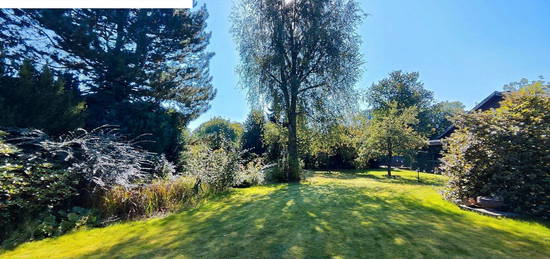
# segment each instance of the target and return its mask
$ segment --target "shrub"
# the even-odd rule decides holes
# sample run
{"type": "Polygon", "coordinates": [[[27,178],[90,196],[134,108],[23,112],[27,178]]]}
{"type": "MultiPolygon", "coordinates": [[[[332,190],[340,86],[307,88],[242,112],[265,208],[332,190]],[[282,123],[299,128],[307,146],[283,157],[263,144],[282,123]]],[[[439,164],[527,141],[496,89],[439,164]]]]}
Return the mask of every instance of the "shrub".
{"type": "Polygon", "coordinates": [[[264,168],[264,159],[260,158],[256,158],[251,161],[245,164],[239,166],[239,169],[236,174],[235,181],[235,185],[241,187],[245,187],[254,185],[258,185],[265,184],[266,180],[264,168]]]}
{"type": "Polygon", "coordinates": [[[477,196],[490,196],[503,199],[506,204],[514,211],[528,214],[546,216],[550,215],[550,201],[548,197],[550,190],[550,99],[539,85],[535,85],[507,94],[499,109],[462,115],[455,121],[458,129],[447,141],[446,149],[443,157],[441,169],[449,178],[446,195],[451,199],[461,199],[473,198],[477,196]]]}
{"type": "MultiPolygon", "coordinates": [[[[125,141],[116,133],[115,129],[103,127],[90,131],[79,130],[54,140],[40,130],[19,129],[9,128],[9,141],[0,141],[0,210],[0,226],[1,234],[0,238],[4,239],[12,231],[25,221],[32,221],[43,212],[63,210],[72,206],[88,203],[94,194],[98,194],[111,187],[121,185],[127,188],[135,186],[138,180],[147,181],[151,178],[151,171],[159,170],[163,173],[173,173],[173,168],[161,156],[156,164],[151,161],[151,154],[135,147],[132,141],[125,141]]],[[[62,228],[66,228],[67,223],[58,222],[62,228]]]]}
{"type": "Polygon", "coordinates": [[[100,224],[97,215],[92,210],[79,207],[73,207],[68,210],[61,210],[54,212],[50,209],[42,212],[33,218],[26,218],[19,226],[18,231],[10,233],[7,239],[2,242],[2,246],[6,248],[10,248],[27,241],[32,240],[36,240],[48,237],[58,236],[83,226],[96,226],[100,224]]]}
{"type": "Polygon", "coordinates": [[[138,148],[139,139],[127,141],[118,132],[116,127],[106,126],[88,131],[81,129],[71,132],[54,140],[40,130],[20,129],[7,129],[13,138],[10,142],[15,144],[31,157],[43,159],[63,168],[82,179],[86,186],[86,190],[90,193],[116,185],[131,186],[138,180],[150,177],[149,171],[154,168],[152,160],[153,154],[138,148]]]}
{"type": "Polygon", "coordinates": [[[117,186],[105,191],[101,196],[97,206],[102,216],[106,218],[122,218],[127,219],[154,215],[158,213],[172,212],[188,205],[192,205],[198,201],[203,194],[194,192],[193,188],[195,182],[195,178],[183,177],[179,177],[158,179],[149,184],[134,188],[129,188],[122,186],[117,186]]]}
{"type": "Polygon", "coordinates": [[[4,239],[8,233],[13,229],[20,219],[50,209],[56,209],[61,207],[67,203],[71,199],[78,195],[75,186],[79,183],[77,178],[67,170],[63,169],[47,160],[36,156],[23,153],[12,145],[7,144],[0,140],[2,146],[0,172],[0,226],[1,232],[0,239],[4,239]]]}
{"type": "Polygon", "coordinates": [[[201,184],[206,184],[210,186],[214,192],[222,192],[233,186],[238,184],[236,176],[242,162],[241,156],[241,152],[237,151],[233,146],[222,141],[221,148],[216,149],[212,149],[209,145],[202,143],[190,146],[183,156],[185,157],[185,174],[197,179],[195,189],[197,190],[201,188],[201,184]]]}
{"type": "Polygon", "coordinates": [[[151,159],[152,161],[151,174],[159,178],[164,178],[173,176],[176,172],[176,168],[174,164],[166,159],[166,156],[163,154],[155,156],[151,159]]]}
{"type": "Polygon", "coordinates": [[[267,183],[272,183],[283,182],[285,181],[287,177],[285,171],[283,170],[281,165],[284,165],[281,163],[274,163],[267,165],[262,168],[262,172],[264,176],[264,181],[267,183]]]}

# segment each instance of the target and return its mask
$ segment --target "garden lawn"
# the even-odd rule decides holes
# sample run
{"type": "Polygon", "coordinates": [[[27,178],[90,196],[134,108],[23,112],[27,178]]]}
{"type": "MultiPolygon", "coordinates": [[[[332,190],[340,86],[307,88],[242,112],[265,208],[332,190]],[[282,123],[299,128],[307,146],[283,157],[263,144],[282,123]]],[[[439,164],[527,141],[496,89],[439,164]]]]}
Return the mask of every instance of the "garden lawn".
{"type": "Polygon", "coordinates": [[[422,183],[416,183],[416,172],[397,171],[398,179],[386,179],[381,171],[363,171],[354,173],[314,173],[302,184],[286,184],[238,189],[227,195],[204,203],[198,208],[177,213],[167,217],[118,224],[103,228],[76,231],[63,236],[24,244],[11,251],[3,251],[0,257],[15,258],[50,258],[105,257],[226,258],[231,257],[254,258],[354,258],[467,257],[501,258],[505,257],[526,258],[550,258],[550,229],[540,224],[510,219],[499,219],[461,210],[454,205],[443,200],[438,192],[443,185],[443,177],[421,173],[422,183]]]}

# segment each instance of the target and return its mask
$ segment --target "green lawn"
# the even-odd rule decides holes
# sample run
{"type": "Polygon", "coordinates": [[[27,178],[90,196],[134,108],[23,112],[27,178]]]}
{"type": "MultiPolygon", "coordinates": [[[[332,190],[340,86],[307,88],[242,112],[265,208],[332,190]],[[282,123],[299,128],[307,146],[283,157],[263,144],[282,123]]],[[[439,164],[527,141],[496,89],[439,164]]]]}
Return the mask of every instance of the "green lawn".
{"type": "Polygon", "coordinates": [[[508,219],[498,219],[460,210],[456,206],[441,199],[438,191],[444,182],[440,176],[421,174],[424,183],[416,183],[416,173],[398,170],[399,179],[385,179],[382,171],[370,171],[353,174],[345,173],[316,173],[301,184],[287,184],[239,189],[224,197],[206,202],[198,208],[181,212],[167,217],[113,225],[109,227],[78,231],[56,238],[24,244],[12,251],[5,252],[1,257],[16,258],[135,257],[225,258],[230,257],[257,258],[316,258],[445,257],[481,257],[550,258],[550,229],[540,224],[508,219]]]}

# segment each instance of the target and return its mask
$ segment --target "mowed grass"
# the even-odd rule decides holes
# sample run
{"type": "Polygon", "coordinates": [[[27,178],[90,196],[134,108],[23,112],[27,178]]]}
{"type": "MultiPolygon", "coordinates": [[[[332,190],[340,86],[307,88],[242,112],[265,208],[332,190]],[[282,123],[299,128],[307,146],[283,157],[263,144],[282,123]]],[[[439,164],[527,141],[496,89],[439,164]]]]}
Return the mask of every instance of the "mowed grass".
{"type": "Polygon", "coordinates": [[[196,209],[185,211],[163,218],[116,224],[109,227],[77,231],[60,237],[24,244],[0,256],[10,258],[114,258],[142,257],[147,258],[226,258],[230,257],[255,258],[403,258],[421,257],[460,258],[466,257],[485,258],[550,258],[550,229],[540,224],[510,219],[499,219],[461,210],[454,205],[443,200],[438,192],[444,181],[440,176],[421,174],[422,183],[416,182],[416,172],[400,171],[394,173],[399,179],[386,179],[383,171],[361,171],[353,173],[313,173],[303,184],[283,184],[235,190],[226,196],[206,202],[196,209]]]}

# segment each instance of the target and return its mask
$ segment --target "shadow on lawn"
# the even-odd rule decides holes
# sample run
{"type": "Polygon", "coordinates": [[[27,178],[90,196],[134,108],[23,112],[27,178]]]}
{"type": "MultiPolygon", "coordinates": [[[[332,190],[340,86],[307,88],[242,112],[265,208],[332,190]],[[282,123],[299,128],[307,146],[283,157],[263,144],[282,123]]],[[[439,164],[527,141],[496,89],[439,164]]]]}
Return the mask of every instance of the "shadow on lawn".
{"type": "Polygon", "coordinates": [[[334,185],[291,184],[266,195],[258,195],[245,202],[235,199],[228,199],[216,213],[204,213],[205,207],[173,215],[154,223],[165,231],[161,233],[151,233],[146,229],[136,227],[125,239],[111,248],[96,250],[86,256],[111,257],[117,255],[126,257],[173,257],[179,255],[196,258],[252,257],[256,258],[301,257],[315,258],[336,256],[351,257],[429,257],[446,255],[480,257],[513,257],[517,252],[528,253],[536,257],[542,257],[549,251],[544,248],[545,242],[527,234],[509,232],[470,222],[463,212],[455,211],[432,204],[423,204],[418,200],[402,194],[395,194],[388,191],[383,195],[377,195],[380,190],[334,185]],[[184,224],[192,220],[192,224],[184,224]]]}

